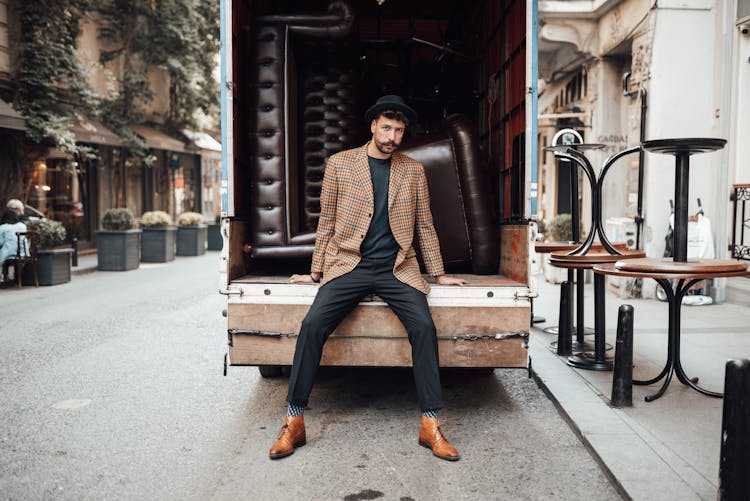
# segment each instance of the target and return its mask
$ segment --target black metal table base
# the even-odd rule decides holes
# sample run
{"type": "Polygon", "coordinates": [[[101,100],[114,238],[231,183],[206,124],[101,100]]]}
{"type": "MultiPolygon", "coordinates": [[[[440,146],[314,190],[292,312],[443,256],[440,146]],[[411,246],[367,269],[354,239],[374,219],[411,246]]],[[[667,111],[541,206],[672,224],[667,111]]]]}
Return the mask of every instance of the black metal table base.
{"type": "Polygon", "coordinates": [[[605,371],[609,371],[613,370],[613,358],[606,358],[602,359],[594,353],[589,352],[585,352],[569,357],[567,361],[568,365],[577,368],[589,370],[605,371]]]}
{"type": "Polygon", "coordinates": [[[605,325],[605,276],[600,274],[594,274],[594,315],[595,321],[594,354],[589,354],[585,353],[568,357],[568,364],[574,367],[581,369],[603,371],[611,371],[613,368],[613,358],[606,358],[605,325]]]}
{"type": "Polygon", "coordinates": [[[655,393],[644,398],[648,403],[662,397],[672,380],[673,374],[682,383],[705,395],[717,398],[723,398],[723,393],[710,391],[698,386],[698,378],[689,378],[682,367],[680,351],[680,327],[682,299],[689,289],[702,279],[695,279],[688,281],[681,279],[675,281],[674,290],[669,280],[663,279],[656,279],[658,283],[666,294],[669,307],[668,354],[665,366],[657,376],[648,380],[633,380],[634,385],[651,385],[664,380],[660,389],[655,393]]]}
{"type": "MultiPolygon", "coordinates": [[[[550,326],[552,327],[545,328],[542,332],[549,334],[557,335],[559,332],[559,326],[550,326]]],[[[589,336],[594,335],[594,329],[591,327],[584,327],[584,335],[589,336]]],[[[574,326],[572,328],[572,332],[576,332],[578,327],[574,326]]]]}
{"type": "MultiPolygon", "coordinates": [[[[593,353],[595,350],[595,343],[591,341],[585,341],[582,343],[576,339],[572,339],[571,350],[576,353],[587,352],[593,353]]],[[[555,351],[558,343],[557,341],[551,341],[548,346],[551,351],[555,351]]],[[[613,349],[613,345],[606,342],[605,346],[605,350],[609,351],[613,349]]]]}

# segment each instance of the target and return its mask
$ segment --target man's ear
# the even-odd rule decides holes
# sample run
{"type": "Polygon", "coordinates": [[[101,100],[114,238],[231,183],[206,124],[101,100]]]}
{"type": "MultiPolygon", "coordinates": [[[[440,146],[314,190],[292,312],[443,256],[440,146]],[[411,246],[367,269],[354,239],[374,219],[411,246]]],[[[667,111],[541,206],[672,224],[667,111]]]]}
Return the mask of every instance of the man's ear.
{"type": "Polygon", "coordinates": [[[374,134],[376,129],[377,119],[373,119],[371,122],[371,133],[373,133],[374,134]]]}

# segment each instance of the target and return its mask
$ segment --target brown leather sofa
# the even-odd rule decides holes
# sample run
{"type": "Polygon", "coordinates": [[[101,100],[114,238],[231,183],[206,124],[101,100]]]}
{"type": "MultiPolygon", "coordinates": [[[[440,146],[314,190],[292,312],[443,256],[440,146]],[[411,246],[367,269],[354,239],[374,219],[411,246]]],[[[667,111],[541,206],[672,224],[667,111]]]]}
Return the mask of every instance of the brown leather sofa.
{"type": "Polygon", "coordinates": [[[499,264],[499,230],[492,206],[485,159],[481,157],[478,146],[479,142],[475,128],[467,118],[461,115],[451,115],[444,121],[444,131],[405,145],[403,153],[419,161],[424,165],[429,187],[434,224],[440,241],[442,257],[447,270],[471,272],[477,274],[491,274],[496,272],[499,264]]]}

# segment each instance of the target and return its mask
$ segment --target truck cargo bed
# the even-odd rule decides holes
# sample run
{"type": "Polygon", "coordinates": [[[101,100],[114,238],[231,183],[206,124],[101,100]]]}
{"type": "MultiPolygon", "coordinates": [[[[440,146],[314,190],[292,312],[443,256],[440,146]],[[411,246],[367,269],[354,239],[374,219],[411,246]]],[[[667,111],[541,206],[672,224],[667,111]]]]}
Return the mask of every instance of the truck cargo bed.
{"type": "MultiPolygon", "coordinates": [[[[437,328],[440,362],[442,367],[526,367],[530,309],[528,286],[502,275],[454,275],[466,279],[468,284],[462,287],[433,285],[428,301],[437,328]]],[[[318,285],[287,284],[287,276],[245,275],[232,281],[228,305],[229,354],[230,365],[290,365],[300,325],[314,299],[318,285]]],[[[363,300],[333,333],[324,347],[322,365],[343,366],[411,366],[411,348],[404,328],[388,306],[376,296],[369,296],[363,300]]]]}

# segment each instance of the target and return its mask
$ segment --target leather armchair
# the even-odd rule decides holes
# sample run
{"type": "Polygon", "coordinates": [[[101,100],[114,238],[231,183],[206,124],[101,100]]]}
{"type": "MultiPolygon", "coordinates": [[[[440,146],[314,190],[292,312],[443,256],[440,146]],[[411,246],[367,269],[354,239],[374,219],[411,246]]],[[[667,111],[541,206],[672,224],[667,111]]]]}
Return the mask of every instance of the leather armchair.
{"type": "Polygon", "coordinates": [[[492,274],[496,272],[499,264],[500,235],[493,209],[487,179],[486,163],[479,153],[477,134],[475,128],[467,118],[461,115],[451,115],[444,121],[444,131],[405,145],[403,153],[419,161],[424,165],[429,187],[433,219],[440,243],[444,263],[448,271],[470,271],[476,274],[492,274]]]}

